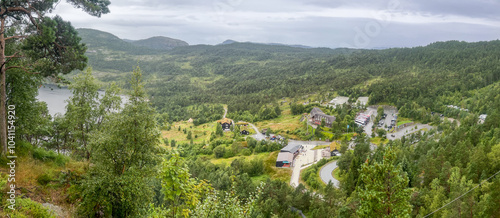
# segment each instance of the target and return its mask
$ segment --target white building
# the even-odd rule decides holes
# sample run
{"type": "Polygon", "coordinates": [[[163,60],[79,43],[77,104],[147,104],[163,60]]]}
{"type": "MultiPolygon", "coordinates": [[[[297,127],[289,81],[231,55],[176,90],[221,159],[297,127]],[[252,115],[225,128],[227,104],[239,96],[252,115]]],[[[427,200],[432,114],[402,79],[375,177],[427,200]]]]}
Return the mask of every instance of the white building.
{"type": "Polygon", "coordinates": [[[333,107],[336,108],[338,106],[340,106],[348,102],[349,98],[350,97],[339,96],[337,97],[336,97],[330,101],[328,105],[333,107]]]}
{"type": "Polygon", "coordinates": [[[359,97],[356,102],[356,106],[359,102],[360,107],[361,106],[366,106],[368,105],[369,97],[359,97]]]}

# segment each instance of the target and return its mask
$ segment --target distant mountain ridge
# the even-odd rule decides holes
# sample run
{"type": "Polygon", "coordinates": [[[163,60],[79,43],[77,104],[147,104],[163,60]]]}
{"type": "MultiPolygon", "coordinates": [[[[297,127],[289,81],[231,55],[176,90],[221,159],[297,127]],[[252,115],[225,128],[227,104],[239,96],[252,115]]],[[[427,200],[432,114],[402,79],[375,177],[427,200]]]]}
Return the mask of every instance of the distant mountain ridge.
{"type": "Polygon", "coordinates": [[[168,50],[172,49],[176,47],[189,46],[187,42],[180,40],[162,36],[158,36],[140,40],[136,40],[122,39],[110,33],[93,29],[81,28],[77,30],[83,41],[90,48],[109,48],[114,50],[125,51],[135,50],[141,51],[147,49],[164,50],[168,50]]]}
{"type": "Polygon", "coordinates": [[[148,47],[148,48],[164,50],[172,49],[176,47],[186,46],[190,46],[187,42],[177,39],[161,36],[156,36],[146,39],[138,40],[130,42],[131,43],[140,46],[148,47]]]}
{"type": "Polygon", "coordinates": [[[244,42],[239,42],[234,40],[228,39],[223,42],[219,44],[224,45],[236,43],[248,43],[253,44],[270,45],[285,46],[297,48],[317,48],[315,47],[308,46],[304,45],[296,44],[291,44],[275,43],[267,43],[249,42],[250,41],[244,42]]]}

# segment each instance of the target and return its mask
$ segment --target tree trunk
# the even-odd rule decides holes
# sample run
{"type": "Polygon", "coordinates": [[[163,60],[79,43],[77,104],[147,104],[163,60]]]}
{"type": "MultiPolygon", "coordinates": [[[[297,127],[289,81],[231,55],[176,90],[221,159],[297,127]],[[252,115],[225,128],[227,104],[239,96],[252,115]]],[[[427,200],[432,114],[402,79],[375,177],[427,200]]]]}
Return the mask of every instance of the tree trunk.
{"type": "Polygon", "coordinates": [[[0,72],[0,145],[2,148],[2,154],[7,155],[7,137],[6,102],[6,77],[5,54],[5,34],[4,36],[5,28],[5,19],[1,17],[0,36],[0,65],[1,63],[0,72]]]}

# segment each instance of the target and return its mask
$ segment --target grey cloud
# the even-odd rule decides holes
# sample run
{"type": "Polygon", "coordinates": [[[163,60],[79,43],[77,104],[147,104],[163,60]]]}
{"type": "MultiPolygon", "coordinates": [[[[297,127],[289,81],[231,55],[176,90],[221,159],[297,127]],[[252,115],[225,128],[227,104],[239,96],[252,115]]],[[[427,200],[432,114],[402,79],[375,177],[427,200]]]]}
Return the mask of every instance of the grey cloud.
{"type": "Polygon", "coordinates": [[[324,47],[400,47],[425,45],[435,41],[456,40],[476,41],[498,39],[500,24],[495,19],[487,25],[467,23],[467,20],[447,21],[440,18],[449,15],[457,15],[482,19],[493,15],[492,10],[500,7],[497,2],[489,1],[484,3],[487,8],[463,1],[453,1],[455,8],[445,8],[451,0],[444,0],[439,3],[429,0],[422,0],[416,3],[404,0],[340,0],[336,1],[311,0],[307,1],[291,0],[258,1],[242,0],[212,0],[206,1],[182,0],[150,0],[146,1],[132,0],[112,0],[111,13],[97,19],[62,3],[55,12],[71,22],[76,27],[94,28],[112,33],[121,38],[140,39],[161,35],[183,40],[191,44],[217,44],[227,39],[268,43],[273,42],[324,47]],[[345,10],[358,9],[380,11],[391,9],[395,5],[387,5],[392,1],[399,1],[395,15],[399,16],[405,14],[410,15],[401,20],[396,19],[386,25],[380,25],[380,22],[367,16],[360,17],[356,15],[344,17],[326,16],[329,12],[320,11],[328,9],[346,14],[345,10]],[[361,42],[362,34],[368,35],[368,42],[361,42]],[[468,7],[469,11],[463,10],[468,7]]]}
{"type": "Polygon", "coordinates": [[[486,0],[443,0],[439,1],[433,0],[420,0],[415,3],[410,9],[427,12],[434,14],[448,14],[465,16],[472,17],[497,18],[499,19],[500,1],[486,0]]]}
{"type": "Polygon", "coordinates": [[[304,3],[308,5],[313,5],[321,7],[329,7],[333,8],[342,7],[356,7],[371,8],[377,10],[386,10],[396,6],[397,10],[422,13],[428,13],[436,15],[455,15],[472,17],[499,18],[498,10],[500,10],[500,1],[492,0],[410,0],[333,0],[309,0],[304,3]]]}

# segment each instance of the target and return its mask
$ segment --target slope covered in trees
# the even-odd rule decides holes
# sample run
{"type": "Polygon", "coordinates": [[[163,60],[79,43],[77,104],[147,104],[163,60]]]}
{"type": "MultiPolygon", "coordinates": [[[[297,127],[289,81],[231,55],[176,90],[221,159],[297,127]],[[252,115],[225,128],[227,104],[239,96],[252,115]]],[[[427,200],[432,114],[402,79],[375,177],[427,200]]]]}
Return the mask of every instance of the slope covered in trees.
{"type": "MultiPolygon", "coordinates": [[[[55,204],[70,204],[74,217],[187,217],[288,217],[299,216],[299,210],[309,217],[425,217],[500,217],[500,159],[500,116],[499,77],[500,41],[470,43],[460,42],[439,42],[423,47],[380,50],[308,49],[245,43],[211,46],[203,45],[179,47],[168,51],[155,51],[124,44],[121,39],[102,33],[101,40],[83,39],[89,47],[87,54],[96,72],[89,69],[73,78],[72,93],[65,115],[51,118],[44,103],[37,102],[35,95],[41,77],[27,74],[7,74],[9,103],[18,105],[18,150],[20,159],[19,184],[28,200],[19,198],[18,214],[45,217],[48,212],[35,199],[49,199],[55,204]],[[308,112],[315,103],[304,106],[296,101],[328,101],[336,94],[353,97],[368,95],[372,104],[384,103],[398,106],[401,115],[432,124],[434,128],[423,133],[417,132],[374,148],[365,134],[359,134],[349,143],[347,136],[342,140],[338,162],[341,180],[339,190],[331,185],[313,185],[309,191],[301,183],[296,189],[288,185],[289,174],[274,166],[280,144],[241,136],[237,127],[226,133],[213,121],[222,117],[224,104],[228,104],[230,118],[244,117],[259,120],[278,118],[289,112],[296,114],[308,112]],[[160,127],[172,128],[170,122],[194,117],[197,123],[212,122],[207,140],[191,140],[198,136],[191,125],[182,129],[188,140],[176,142],[160,136],[160,127]],[[103,96],[96,94],[99,87],[94,75],[103,82],[114,81],[103,96]],[[119,87],[124,88],[131,100],[121,109],[119,87]],[[460,124],[443,119],[430,111],[436,111],[458,119],[460,124]],[[283,111],[283,97],[290,101],[290,110],[283,111]],[[484,123],[477,122],[479,113],[488,113],[484,123]],[[449,104],[465,108],[470,111],[449,108],[449,104]],[[62,193],[51,199],[47,193],[62,193]],[[142,70],[133,67],[138,61],[142,70]]],[[[345,132],[346,121],[360,109],[346,107],[324,112],[334,113],[339,120],[333,127],[336,135],[345,132]]],[[[8,177],[2,176],[0,184],[6,183],[8,177]]],[[[2,192],[2,203],[8,197],[2,192]]],[[[181,125],[175,127],[181,135],[181,125]]],[[[9,161],[3,158],[3,167],[9,161]]]]}
{"type": "MultiPolygon", "coordinates": [[[[176,113],[172,118],[179,116],[175,111],[179,111],[188,106],[203,103],[217,103],[228,104],[229,113],[240,113],[248,111],[256,115],[264,104],[272,103],[283,97],[297,97],[313,93],[322,93],[323,98],[315,100],[329,100],[333,92],[355,98],[362,95],[370,96],[370,104],[387,103],[400,107],[412,102],[433,111],[445,112],[447,104],[460,103],[454,93],[464,93],[487,86],[500,80],[500,41],[495,41],[470,43],[454,41],[433,43],[427,46],[411,48],[395,48],[383,50],[363,50],[316,48],[298,48],[286,46],[245,43],[235,43],[212,46],[200,45],[179,47],[168,51],[163,51],[122,48],[115,46],[116,42],[106,47],[106,52],[88,52],[89,62],[97,71],[106,72],[96,76],[102,81],[115,81],[124,83],[124,76],[121,72],[130,69],[138,62],[144,71],[145,80],[153,104],[161,113],[176,113]]],[[[90,42],[101,35],[82,34],[83,42],[90,42]]],[[[95,50],[93,43],[88,43],[89,50],[95,50]]],[[[474,107],[475,112],[487,110],[474,107]]],[[[108,36],[115,41],[120,39],[108,36]]],[[[102,49],[104,45],[97,45],[102,49]]]]}

